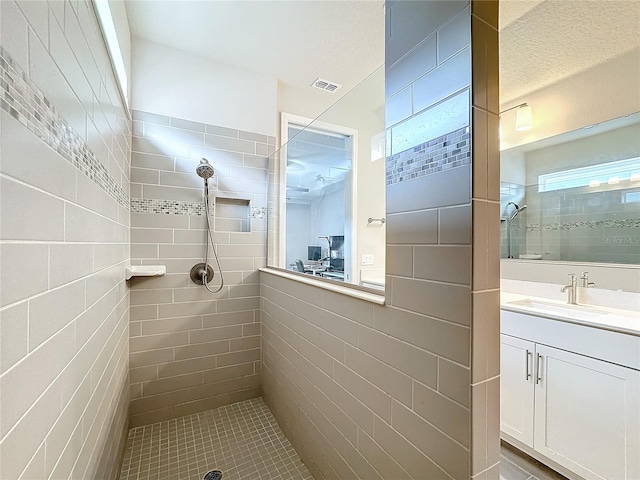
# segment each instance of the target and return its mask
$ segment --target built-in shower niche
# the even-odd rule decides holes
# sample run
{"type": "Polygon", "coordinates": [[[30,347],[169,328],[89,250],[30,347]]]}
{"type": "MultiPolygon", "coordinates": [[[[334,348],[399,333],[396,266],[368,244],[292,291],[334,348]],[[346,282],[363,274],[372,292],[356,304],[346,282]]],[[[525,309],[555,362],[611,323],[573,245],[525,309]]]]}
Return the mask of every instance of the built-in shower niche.
{"type": "Polygon", "coordinates": [[[216,197],[214,210],[215,214],[215,231],[220,232],[251,232],[251,221],[250,200],[245,199],[222,197],[216,197]]]}

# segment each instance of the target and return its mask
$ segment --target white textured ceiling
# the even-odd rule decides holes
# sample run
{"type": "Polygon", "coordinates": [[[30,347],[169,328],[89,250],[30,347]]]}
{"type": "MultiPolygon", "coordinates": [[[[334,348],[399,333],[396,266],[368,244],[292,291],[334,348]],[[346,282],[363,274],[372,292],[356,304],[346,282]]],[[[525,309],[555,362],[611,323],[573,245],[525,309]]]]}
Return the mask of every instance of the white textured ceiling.
{"type": "Polygon", "coordinates": [[[126,4],[132,35],[175,48],[191,52],[224,64],[232,65],[278,78],[285,85],[307,88],[318,76],[343,85],[345,91],[352,87],[384,62],[384,2],[380,0],[350,1],[227,1],[159,0],[151,1],[127,0],[126,4]]]}
{"type": "Polygon", "coordinates": [[[501,103],[503,107],[513,100],[550,85],[637,48],[640,43],[640,2],[636,0],[508,0],[500,3],[500,65],[501,103]]]}

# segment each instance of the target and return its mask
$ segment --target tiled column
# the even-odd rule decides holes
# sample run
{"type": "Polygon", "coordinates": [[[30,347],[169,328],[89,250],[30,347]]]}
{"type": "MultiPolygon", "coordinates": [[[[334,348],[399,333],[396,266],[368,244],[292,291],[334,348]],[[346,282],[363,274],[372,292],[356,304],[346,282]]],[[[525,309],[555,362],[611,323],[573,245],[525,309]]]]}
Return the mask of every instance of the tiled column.
{"type": "Polygon", "coordinates": [[[387,304],[397,317],[409,311],[456,326],[470,338],[467,351],[453,351],[455,343],[433,352],[438,355],[437,383],[424,390],[423,400],[426,408],[419,414],[453,440],[448,454],[458,458],[456,470],[446,470],[455,477],[498,478],[499,448],[499,157],[497,141],[498,109],[498,79],[497,2],[398,2],[387,2],[386,40],[387,190],[387,304]]]}

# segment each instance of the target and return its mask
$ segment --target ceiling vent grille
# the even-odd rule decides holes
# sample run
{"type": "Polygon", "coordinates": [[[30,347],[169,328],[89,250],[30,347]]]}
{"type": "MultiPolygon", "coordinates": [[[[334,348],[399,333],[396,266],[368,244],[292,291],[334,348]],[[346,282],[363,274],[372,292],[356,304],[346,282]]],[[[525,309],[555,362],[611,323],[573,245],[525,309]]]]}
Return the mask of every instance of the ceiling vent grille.
{"type": "Polygon", "coordinates": [[[318,78],[313,82],[312,87],[332,93],[336,92],[336,91],[342,87],[342,85],[319,78],[318,78]]]}

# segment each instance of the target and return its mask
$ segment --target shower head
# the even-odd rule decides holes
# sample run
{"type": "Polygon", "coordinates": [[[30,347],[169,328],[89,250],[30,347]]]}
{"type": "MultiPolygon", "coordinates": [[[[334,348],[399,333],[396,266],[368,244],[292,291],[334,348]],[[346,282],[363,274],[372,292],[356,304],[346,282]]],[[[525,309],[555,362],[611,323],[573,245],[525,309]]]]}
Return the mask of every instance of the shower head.
{"type": "Polygon", "coordinates": [[[206,158],[202,158],[199,164],[196,169],[196,174],[205,180],[205,181],[210,178],[214,175],[214,168],[210,164],[206,158]]]}
{"type": "Polygon", "coordinates": [[[527,208],[527,205],[520,206],[513,202],[510,202],[506,205],[512,205],[516,208],[515,209],[511,216],[510,215],[509,221],[511,221],[515,219],[519,213],[527,208]]]}

